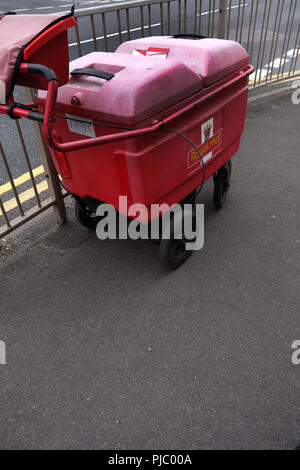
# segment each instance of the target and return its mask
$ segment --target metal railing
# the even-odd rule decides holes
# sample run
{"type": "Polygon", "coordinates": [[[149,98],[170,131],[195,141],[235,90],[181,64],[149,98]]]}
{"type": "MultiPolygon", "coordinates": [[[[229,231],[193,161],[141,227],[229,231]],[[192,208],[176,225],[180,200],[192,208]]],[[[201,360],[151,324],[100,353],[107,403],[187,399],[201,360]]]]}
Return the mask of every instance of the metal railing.
{"type": "MultiPolygon", "coordinates": [[[[300,0],[135,0],[74,11],[79,24],[69,32],[69,46],[71,59],[93,51],[114,51],[121,42],[141,37],[157,35],[171,35],[180,33],[199,34],[238,41],[244,46],[249,53],[251,62],[256,68],[250,79],[250,88],[255,89],[260,86],[279,82],[300,76],[300,0]]],[[[0,146],[0,166],[7,177],[0,176],[4,184],[0,184],[0,238],[10,232],[49,207],[53,206],[59,223],[66,221],[64,198],[47,148],[43,141],[39,127],[35,123],[33,129],[26,125],[25,137],[19,120],[9,126],[15,126],[15,130],[10,132],[23,155],[18,160],[27,171],[20,177],[21,170],[17,167],[12,171],[9,161],[17,152],[11,140],[2,139],[0,146]],[[36,142],[41,160],[39,166],[34,168],[31,162],[32,142],[36,142]],[[27,190],[31,193],[30,205],[26,194],[27,190]],[[25,185],[30,187],[25,191],[18,191],[25,185]],[[3,147],[6,140],[6,151],[3,147]]]]}
{"type": "Polygon", "coordinates": [[[288,79],[300,73],[296,66],[300,64],[300,0],[155,0],[141,1],[137,0],[129,2],[103,6],[75,12],[78,22],[76,33],[69,47],[78,49],[72,57],[80,56],[92,50],[113,51],[122,41],[140,37],[155,35],[170,35],[184,33],[199,34],[238,41],[245,47],[256,70],[250,80],[251,88],[288,79]],[[114,31],[108,31],[107,23],[113,26],[114,31]],[[84,28],[85,35],[83,40],[81,32],[84,28]],[[89,28],[90,37],[85,37],[89,28]]]}
{"type": "MultiPolygon", "coordinates": [[[[26,132],[23,131],[21,122],[17,120],[11,121],[4,117],[2,121],[9,138],[3,137],[0,142],[0,173],[1,177],[0,192],[0,239],[52,206],[58,223],[63,224],[66,220],[66,214],[64,202],[64,196],[47,147],[44,142],[39,124],[26,122],[26,132]],[[38,166],[33,167],[31,155],[32,151],[34,145],[34,160],[39,162],[38,166]],[[7,144],[4,150],[3,139],[7,144]]],[[[32,90],[26,90],[28,98],[32,99],[32,90]]]]}

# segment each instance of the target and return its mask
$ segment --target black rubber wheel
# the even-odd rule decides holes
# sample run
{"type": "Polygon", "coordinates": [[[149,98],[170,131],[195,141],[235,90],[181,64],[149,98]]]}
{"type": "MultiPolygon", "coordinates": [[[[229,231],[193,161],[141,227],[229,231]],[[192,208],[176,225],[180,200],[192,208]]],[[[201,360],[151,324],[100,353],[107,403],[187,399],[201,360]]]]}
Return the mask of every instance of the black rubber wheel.
{"type": "Polygon", "coordinates": [[[215,206],[217,210],[221,210],[225,204],[228,194],[230,186],[231,170],[231,161],[228,161],[214,176],[214,193],[213,197],[215,206]]]}
{"type": "Polygon", "coordinates": [[[100,218],[95,216],[96,215],[92,211],[87,208],[85,210],[76,200],[75,205],[75,215],[78,222],[83,226],[92,230],[95,230],[100,218]]]}
{"type": "MultiPolygon", "coordinates": [[[[176,224],[181,224],[183,227],[183,221],[181,220],[174,221],[173,218],[171,222],[170,234],[170,238],[166,239],[162,238],[160,244],[159,251],[159,255],[160,259],[165,266],[172,270],[176,270],[186,262],[191,255],[192,255],[193,251],[186,249],[186,245],[187,241],[183,232],[183,237],[179,239],[174,238],[174,233],[176,233],[176,224]]],[[[192,213],[193,229],[196,224],[196,218],[195,213],[192,213]]]]}

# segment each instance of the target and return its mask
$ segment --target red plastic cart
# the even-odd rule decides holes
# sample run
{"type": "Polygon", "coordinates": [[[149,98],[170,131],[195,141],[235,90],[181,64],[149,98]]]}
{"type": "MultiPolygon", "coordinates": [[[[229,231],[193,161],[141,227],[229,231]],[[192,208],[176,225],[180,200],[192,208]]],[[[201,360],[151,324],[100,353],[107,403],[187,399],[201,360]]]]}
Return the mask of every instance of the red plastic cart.
{"type": "MultiPolygon", "coordinates": [[[[103,202],[109,203],[126,216],[128,208],[119,206],[119,195],[126,196],[129,205],[139,203],[150,209],[142,222],[151,222],[151,205],[167,203],[170,207],[177,202],[192,201],[206,179],[214,177],[214,202],[217,210],[224,206],[230,184],[232,156],[237,152],[244,128],[248,95],[248,76],[253,71],[247,52],[237,42],[186,35],[167,37],[150,37],[123,43],[115,53],[94,52],[71,62],[69,71],[67,29],[75,23],[71,16],[54,21],[24,47],[14,77],[15,83],[43,90],[39,92],[37,103],[20,106],[14,102],[12,96],[0,108],[0,113],[43,121],[43,135],[50,149],[54,164],[66,188],[75,197],[77,218],[85,226],[94,228],[99,220],[95,215],[96,208],[103,202]]],[[[173,268],[180,266],[192,252],[186,252],[184,236],[180,241],[173,238],[160,241],[160,254],[163,261],[173,268]]]]}

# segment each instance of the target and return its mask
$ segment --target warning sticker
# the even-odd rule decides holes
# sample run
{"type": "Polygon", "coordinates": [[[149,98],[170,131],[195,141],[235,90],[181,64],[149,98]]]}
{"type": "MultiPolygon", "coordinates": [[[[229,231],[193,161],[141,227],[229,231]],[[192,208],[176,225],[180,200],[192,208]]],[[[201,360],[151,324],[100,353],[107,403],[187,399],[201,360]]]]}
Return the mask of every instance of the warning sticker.
{"type": "Polygon", "coordinates": [[[146,50],[138,50],[136,49],[132,51],[132,55],[139,55],[158,58],[161,59],[166,59],[168,56],[170,50],[169,49],[161,48],[150,47],[146,50]]]}

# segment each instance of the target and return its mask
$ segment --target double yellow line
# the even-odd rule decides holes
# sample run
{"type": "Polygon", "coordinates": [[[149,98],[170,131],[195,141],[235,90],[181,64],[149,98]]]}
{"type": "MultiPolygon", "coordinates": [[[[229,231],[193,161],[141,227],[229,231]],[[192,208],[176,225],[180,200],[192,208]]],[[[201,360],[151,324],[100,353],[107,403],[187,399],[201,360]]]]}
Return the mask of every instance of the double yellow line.
{"type": "MultiPolygon", "coordinates": [[[[260,82],[259,80],[259,76],[260,72],[258,71],[257,70],[256,80],[257,81],[253,80],[249,81],[249,85],[251,86],[252,85],[256,82],[257,83],[263,83],[267,81],[270,81],[275,80],[281,77],[283,79],[286,77],[288,78],[286,80],[282,80],[279,84],[282,83],[290,82],[296,80],[300,80],[299,73],[300,75],[300,70],[296,70],[293,75],[289,76],[289,72],[286,72],[282,74],[280,73],[278,78],[278,74],[275,74],[271,76],[266,76],[260,79],[260,82]]],[[[274,82],[275,85],[279,82],[274,82]]],[[[252,73],[255,74],[255,71],[252,73]]]]}
{"type": "MultiPolygon", "coordinates": [[[[19,199],[21,203],[23,203],[35,197],[35,193],[33,187],[19,194],[19,199]]],[[[31,179],[30,174],[31,173],[27,172],[22,175],[14,179],[14,185],[17,187],[25,183],[31,179]]],[[[4,208],[7,213],[19,206],[18,205],[15,197],[3,203],[4,208]]],[[[12,186],[10,182],[0,185],[0,198],[4,194],[12,191],[12,186]]],[[[40,194],[48,189],[48,184],[46,180],[40,183],[36,184],[37,192],[40,194]]],[[[44,173],[44,169],[43,165],[41,165],[33,170],[33,176],[36,177],[44,173]]],[[[0,216],[2,215],[2,211],[0,209],[0,216]]]]}

